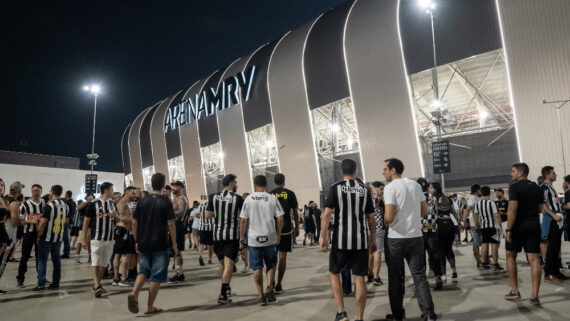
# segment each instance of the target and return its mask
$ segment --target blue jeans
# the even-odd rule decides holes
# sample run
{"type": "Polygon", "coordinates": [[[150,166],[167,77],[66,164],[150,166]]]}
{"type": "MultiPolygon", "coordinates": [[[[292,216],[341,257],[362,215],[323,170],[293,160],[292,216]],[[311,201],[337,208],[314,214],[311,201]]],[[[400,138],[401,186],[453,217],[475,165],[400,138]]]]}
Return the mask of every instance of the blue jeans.
{"type": "Polygon", "coordinates": [[[63,256],[69,256],[70,254],[70,234],[71,226],[70,224],[66,224],[64,228],[63,241],[63,245],[64,247],[63,252],[63,256]]]}
{"type": "Polygon", "coordinates": [[[158,282],[163,283],[167,281],[167,277],[169,260],[169,253],[168,249],[163,251],[155,252],[141,252],[138,254],[139,262],[139,274],[143,274],[145,278],[150,280],[150,282],[158,282]]]}
{"type": "Polygon", "coordinates": [[[548,240],[550,229],[552,218],[549,213],[544,212],[542,213],[541,232],[541,240],[546,241],[548,240]]]}
{"type": "Polygon", "coordinates": [[[277,254],[276,245],[268,245],[270,246],[258,247],[249,247],[249,266],[252,270],[256,270],[264,268],[264,262],[267,269],[274,268],[277,263],[277,254]]]}
{"type": "Polygon", "coordinates": [[[46,282],[46,278],[47,264],[49,255],[51,255],[53,266],[52,285],[59,286],[60,281],[61,277],[61,265],[60,254],[61,242],[52,242],[40,241],[38,251],[38,286],[45,286],[46,282]]]}

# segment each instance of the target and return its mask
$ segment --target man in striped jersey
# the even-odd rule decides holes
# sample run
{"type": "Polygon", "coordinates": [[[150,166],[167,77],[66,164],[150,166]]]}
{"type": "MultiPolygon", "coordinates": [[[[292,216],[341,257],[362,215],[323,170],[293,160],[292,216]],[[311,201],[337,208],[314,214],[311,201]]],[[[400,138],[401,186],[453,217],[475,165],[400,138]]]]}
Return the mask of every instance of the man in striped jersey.
{"type": "Polygon", "coordinates": [[[91,227],[90,243],[93,274],[93,288],[95,297],[99,298],[106,290],[100,285],[106,270],[106,267],[109,262],[113,252],[114,238],[115,220],[118,216],[115,204],[112,199],[114,193],[113,184],[105,181],[100,188],[101,193],[99,198],[87,205],[83,228],[83,233],[85,236],[83,246],[86,250],[88,239],[87,229],[91,227]]]}
{"type": "Polygon", "coordinates": [[[41,291],[45,290],[48,255],[51,255],[53,266],[52,282],[48,288],[54,290],[59,288],[59,284],[61,277],[61,271],[60,248],[62,243],[69,210],[67,203],[60,198],[64,188],[60,185],[55,185],[51,187],[50,196],[50,201],[43,207],[43,213],[38,230],[37,236],[39,252],[38,257],[38,283],[34,291],[41,291]]]}
{"type": "Polygon", "coordinates": [[[222,182],[224,187],[222,192],[210,195],[205,214],[206,219],[214,218],[214,250],[218,258],[221,278],[222,283],[220,295],[218,299],[218,303],[223,304],[231,303],[229,296],[231,292],[230,284],[234,265],[238,255],[239,247],[238,221],[243,202],[242,197],[236,194],[238,183],[235,175],[229,174],[224,177],[222,182]]]}
{"type": "Polygon", "coordinates": [[[376,233],[374,217],[374,206],[371,193],[366,186],[357,180],[358,175],[356,162],[350,159],[346,159],[341,162],[341,167],[344,180],[332,185],[325,202],[325,210],[322,216],[320,246],[323,253],[328,251],[329,243],[327,231],[330,223],[330,216],[334,211],[334,221],[331,250],[329,260],[329,267],[331,287],[337,306],[336,321],[347,321],[349,316],[345,313],[340,274],[344,266],[348,264],[351,268],[356,285],[356,320],[362,320],[365,307],[367,290],[364,277],[368,274],[369,253],[373,254],[376,250],[376,233]],[[366,220],[371,234],[367,235],[366,220]]]}
{"type": "Polygon", "coordinates": [[[542,175],[545,179],[541,187],[543,189],[545,206],[544,205],[543,220],[543,224],[549,224],[549,228],[547,236],[547,248],[544,269],[545,277],[545,281],[555,283],[562,283],[566,278],[559,270],[559,255],[561,248],[561,243],[562,231],[559,225],[559,222],[563,222],[563,217],[560,203],[558,197],[558,193],[552,185],[557,179],[557,175],[552,166],[546,166],[542,168],[542,175]]]}
{"type": "Polygon", "coordinates": [[[27,271],[27,263],[31,255],[32,247],[34,250],[36,260],[35,265],[37,271],[38,265],[38,249],[36,241],[37,239],[37,227],[42,216],[42,211],[45,204],[44,200],[41,198],[42,188],[40,184],[34,184],[31,189],[32,197],[31,199],[27,200],[21,205],[20,210],[21,216],[23,216],[24,230],[22,245],[22,257],[19,264],[17,280],[17,284],[20,289],[24,287],[25,274],[27,271]]]}
{"type": "Polygon", "coordinates": [[[200,204],[195,215],[196,218],[200,219],[199,234],[199,263],[201,267],[205,265],[204,261],[202,257],[204,249],[207,249],[209,258],[208,264],[212,264],[213,248],[214,241],[213,238],[213,218],[207,219],[205,217],[205,211],[208,204],[200,204]]]}
{"type": "Polygon", "coordinates": [[[482,198],[475,206],[474,216],[475,225],[482,235],[482,243],[481,250],[482,264],[485,269],[489,269],[489,244],[491,244],[491,249],[493,260],[493,268],[496,272],[504,269],[498,263],[500,239],[502,232],[501,218],[496,206],[495,202],[490,200],[490,193],[491,191],[489,186],[483,186],[481,189],[482,198]]]}

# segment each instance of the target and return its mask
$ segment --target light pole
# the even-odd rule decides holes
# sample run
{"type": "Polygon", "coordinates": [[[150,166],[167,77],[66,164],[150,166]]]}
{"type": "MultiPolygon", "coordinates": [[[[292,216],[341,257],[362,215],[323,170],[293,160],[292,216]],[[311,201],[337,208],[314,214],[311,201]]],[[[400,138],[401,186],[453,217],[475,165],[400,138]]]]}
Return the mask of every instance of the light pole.
{"type": "MultiPolygon", "coordinates": [[[[436,127],[436,140],[441,142],[441,136],[442,132],[441,127],[441,122],[443,107],[439,99],[438,86],[437,64],[436,53],[436,48],[434,26],[434,16],[433,12],[436,6],[432,0],[419,0],[419,4],[426,12],[430,17],[431,29],[433,56],[432,80],[434,97],[434,101],[433,106],[438,109],[435,113],[436,119],[435,123],[436,127]]],[[[440,179],[443,191],[445,189],[445,180],[444,173],[440,173],[440,179]]]]}
{"type": "Polygon", "coordinates": [[[99,157],[99,155],[94,152],[95,141],[96,123],[96,114],[97,102],[97,98],[101,91],[101,87],[98,85],[93,85],[89,86],[85,86],[83,87],[84,91],[89,92],[94,96],[94,108],[93,123],[92,146],[91,154],[87,154],[87,157],[89,160],[88,164],[91,166],[91,174],[93,173],[93,169],[95,165],[98,165],[96,161],[99,157]]]}
{"type": "Polygon", "coordinates": [[[567,174],[566,165],[565,153],[564,150],[564,146],[562,130],[560,115],[560,111],[569,101],[570,103],[570,96],[569,98],[561,100],[555,101],[548,101],[544,99],[542,101],[543,104],[554,104],[554,108],[556,109],[557,115],[557,120],[560,139],[561,151],[563,164],[564,176],[568,175],[567,174]]]}

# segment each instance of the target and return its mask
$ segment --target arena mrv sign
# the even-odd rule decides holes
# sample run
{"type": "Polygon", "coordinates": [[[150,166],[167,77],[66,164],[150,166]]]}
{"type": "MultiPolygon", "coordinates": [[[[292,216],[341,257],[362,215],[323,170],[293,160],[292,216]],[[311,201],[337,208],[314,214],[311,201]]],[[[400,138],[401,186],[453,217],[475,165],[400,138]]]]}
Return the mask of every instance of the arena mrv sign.
{"type": "Polygon", "coordinates": [[[197,93],[194,97],[190,97],[176,105],[169,106],[165,119],[164,129],[165,133],[196,120],[202,119],[211,115],[219,111],[227,109],[243,101],[249,101],[253,81],[256,69],[255,66],[250,66],[245,72],[241,72],[226,79],[222,82],[218,88],[204,88],[203,92],[197,93]],[[240,96],[240,89],[242,95],[240,96]]]}

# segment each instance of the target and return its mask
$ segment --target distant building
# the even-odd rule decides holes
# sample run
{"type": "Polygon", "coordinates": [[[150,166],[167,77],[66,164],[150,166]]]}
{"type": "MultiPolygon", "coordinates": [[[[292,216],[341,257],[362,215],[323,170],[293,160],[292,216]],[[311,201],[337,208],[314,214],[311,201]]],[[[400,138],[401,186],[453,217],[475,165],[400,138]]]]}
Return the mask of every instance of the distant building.
{"type": "Polygon", "coordinates": [[[33,166],[58,168],[79,169],[80,163],[80,159],[75,157],[68,157],[49,155],[37,154],[20,152],[6,151],[0,150],[0,164],[9,164],[33,166]]]}

